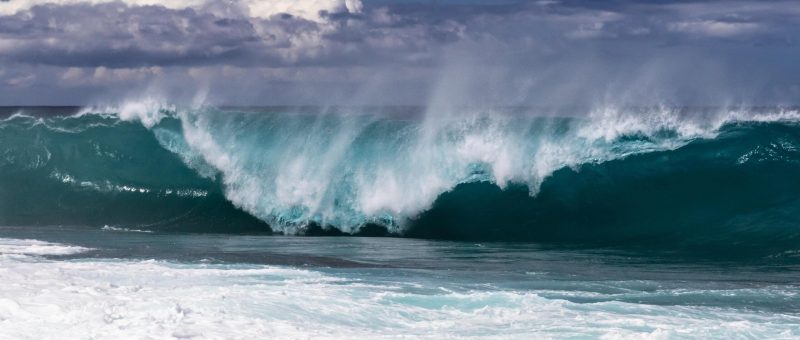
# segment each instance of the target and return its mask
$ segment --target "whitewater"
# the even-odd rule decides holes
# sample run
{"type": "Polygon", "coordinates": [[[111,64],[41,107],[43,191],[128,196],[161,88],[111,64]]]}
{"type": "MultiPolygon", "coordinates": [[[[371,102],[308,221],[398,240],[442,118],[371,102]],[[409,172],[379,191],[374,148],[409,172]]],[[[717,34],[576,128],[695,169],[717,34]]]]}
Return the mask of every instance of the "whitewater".
{"type": "MultiPolygon", "coordinates": [[[[302,338],[437,338],[448,337],[485,339],[564,338],[722,338],[741,337],[788,339],[800,336],[799,298],[792,273],[740,267],[733,271],[709,265],[632,260],[625,254],[583,254],[520,246],[454,244],[426,241],[381,239],[265,237],[237,236],[224,239],[200,235],[155,235],[103,230],[47,229],[45,239],[71,239],[81,245],[19,238],[0,238],[0,274],[4,282],[0,289],[0,337],[22,339],[89,338],[176,338],[243,339],[257,337],[302,338]],[[298,261],[309,261],[311,268],[280,264],[280,253],[288,252],[298,261]],[[741,280],[741,274],[758,275],[760,281],[741,280]],[[477,254],[463,259],[452,252],[477,254]],[[278,264],[258,264],[268,258],[278,264]]],[[[31,231],[12,228],[0,228],[4,235],[21,236],[31,231]]]]}

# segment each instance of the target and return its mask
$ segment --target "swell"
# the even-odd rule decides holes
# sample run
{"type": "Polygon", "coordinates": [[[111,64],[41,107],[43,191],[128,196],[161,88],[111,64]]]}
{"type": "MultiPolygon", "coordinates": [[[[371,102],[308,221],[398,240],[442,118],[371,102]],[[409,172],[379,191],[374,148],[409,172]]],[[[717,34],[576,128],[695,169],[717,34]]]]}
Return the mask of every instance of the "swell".
{"type": "Polygon", "coordinates": [[[175,154],[167,150],[181,145],[160,144],[151,132],[138,123],[124,122],[114,117],[96,115],[46,118],[17,115],[5,119],[0,125],[0,225],[70,225],[135,227],[149,230],[239,232],[270,231],[267,224],[238,209],[225,198],[215,178],[202,175],[190,168],[175,154]]]}
{"type": "Polygon", "coordinates": [[[359,113],[299,114],[277,109],[272,112],[223,112],[211,109],[189,111],[147,106],[110,112],[48,117],[13,115],[0,123],[0,225],[105,225],[143,230],[229,232],[275,232],[335,235],[351,233],[478,241],[531,241],[564,244],[624,245],[666,249],[746,249],[786,255],[799,248],[800,172],[798,168],[800,132],[793,112],[726,115],[725,119],[658,111],[627,115],[607,111],[584,118],[533,118],[491,113],[435,119],[359,113]]]}

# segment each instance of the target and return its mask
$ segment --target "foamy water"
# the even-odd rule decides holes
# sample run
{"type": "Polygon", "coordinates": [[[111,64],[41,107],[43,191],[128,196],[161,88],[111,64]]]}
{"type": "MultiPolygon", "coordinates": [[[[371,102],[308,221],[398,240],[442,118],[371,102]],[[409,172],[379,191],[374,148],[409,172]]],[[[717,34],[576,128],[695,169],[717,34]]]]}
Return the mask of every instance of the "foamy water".
{"type": "MultiPolygon", "coordinates": [[[[278,266],[186,263],[151,260],[121,260],[107,259],[59,260],[41,256],[75,254],[87,248],[33,240],[0,239],[0,334],[0,338],[29,339],[84,338],[197,338],[220,339],[281,338],[487,338],[514,338],[519,339],[565,337],[636,338],[671,338],[680,337],[729,338],[733,337],[788,338],[800,336],[800,316],[723,308],[684,306],[662,306],[621,302],[577,303],[561,299],[542,297],[555,292],[530,290],[517,291],[493,289],[458,291],[448,289],[446,277],[439,282],[421,281],[377,282],[320,271],[278,266]]],[[[744,293],[733,289],[729,294],[744,293]]]]}

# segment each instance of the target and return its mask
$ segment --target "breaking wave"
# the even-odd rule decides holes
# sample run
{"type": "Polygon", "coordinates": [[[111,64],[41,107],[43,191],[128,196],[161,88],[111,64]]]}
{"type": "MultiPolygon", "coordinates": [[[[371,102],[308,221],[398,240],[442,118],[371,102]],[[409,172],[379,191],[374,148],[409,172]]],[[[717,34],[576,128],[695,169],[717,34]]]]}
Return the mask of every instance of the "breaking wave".
{"type": "Polygon", "coordinates": [[[96,108],[71,115],[13,114],[0,122],[0,225],[83,224],[140,230],[245,231],[357,233],[378,228],[386,232],[416,237],[475,240],[523,240],[544,241],[727,244],[747,243],[749,239],[775,240],[790,247],[799,245],[800,173],[800,113],[787,109],[755,109],[734,111],[657,108],[595,111],[575,118],[534,116],[520,110],[463,110],[455,114],[416,111],[410,108],[340,109],[293,108],[233,109],[184,109],[147,103],[102,110],[96,108]]]}

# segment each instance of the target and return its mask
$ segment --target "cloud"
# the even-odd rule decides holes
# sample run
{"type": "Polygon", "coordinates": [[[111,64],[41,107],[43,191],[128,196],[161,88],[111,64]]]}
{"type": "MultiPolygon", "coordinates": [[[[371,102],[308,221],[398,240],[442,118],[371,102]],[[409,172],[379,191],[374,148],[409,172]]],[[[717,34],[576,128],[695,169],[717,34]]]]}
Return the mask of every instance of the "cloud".
{"type": "Polygon", "coordinates": [[[37,77],[33,74],[24,74],[22,75],[15,76],[6,80],[6,84],[12,87],[27,87],[34,83],[37,77]]]}
{"type": "Polygon", "coordinates": [[[676,32],[704,35],[710,37],[731,37],[755,33],[763,29],[760,24],[751,22],[730,22],[709,20],[703,21],[687,21],[672,23],[668,25],[669,30],[676,32]]]}
{"type": "Polygon", "coordinates": [[[68,68],[62,75],[61,78],[62,80],[71,81],[79,79],[83,76],[83,70],[79,68],[74,67],[70,67],[72,68],[68,68]]]}
{"type": "Polygon", "coordinates": [[[54,65],[75,66],[119,66],[167,64],[185,62],[203,62],[224,56],[228,58],[236,57],[243,48],[257,40],[252,25],[247,21],[219,18],[212,15],[189,10],[175,11],[153,6],[134,7],[113,3],[112,4],[59,6],[53,5],[36,6],[28,11],[5,17],[0,22],[0,45],[0,53],[13,60],[54,65]]]}
{"type": "Polygon", "coordinates": [[[33,6],[4,17],[0,24],[0,56],[14,61],[71,67],[99,67],[184,66],[218,64],[245,66],[271,66],[275,67],[321,65],[362,64],[371,60],[422,60],[424,52],[436,49],[435,45],[458,39],[462,28],[454,21],[445,21],[438,25],[415,22],[386,22],[384,18],[359,17],[360,3],[356,1],[335,1],[307,2],[314,5],[300,6],[304,2],[280,1],[250,6],[246,12],[227,12],[219,14],[219,9],[203,10],[193,8],[196,2],[183,3],[187,8],[173,4],[171,8],[159,6],[136,6],[119,2],[84,3],[65,0],[66,4],[46,4],[33,6]],[[339,12],[329,12],[321,10],[318,15],[321,21],[304,19],[309,12],[321,8],[339,12]],[[252,18],[250,12],[261,13],[252,18]],[[272,14],[264,19],[262,14],[272,14]]]}
{"type": "Polygon", "coordinates": [[[349,13],[356,14],[362,11],[363,6],[360,0],[324,0],[312,1],[278,0],[264,1],[258,0],[243,0],[242,3],[247,9],[250,16],[260,18],[269,18],[275,15],[284,13],[310,20],[319,21],[323,21],[324,17],[319,13],[349,13]]]}
{"type": "Polygon", "coordinates": [[[132,7],[151,6],[159,6],[173,10],[182,10],[187,9],[216,11],[222,13],[233,8],[241,9],[245,15],[256,18],[268,18],[280,14],[288,14],[310,20],[322,20],[320,13],[338,13],[342,12],[359,13],[363,7],[360,0],[315,0],[311,1],[277,0],[264,1],[260,0],[229,0],[225,1],[211,0],[172,0],[168,1],[152,0],[23,0],[9,0],[0,5],[0,15],[12,15],[31,10],[34,7],[43,5],[62,6],[88,5],[92,6],[100,4],[119,3],[132,7]]]}
{"type": "Polygon", "coordinates": [[[47,88],[55,99],[87,101],[102,96],[124,96],[125,89],[157,88],[177,95],[199,85],[212,88],[213,96],[225,102],[268,103],[275,101],[380,101],[418,104],[430,102],[436,93],[447,93],[446,101],[472,101],[491,104],[537,105],[584,104],[609,98],[637,98],[641,101],[700,101],[749,92],[758,97],[767,90],[752,90],[757,78],[773,87],[791,87],[800,67],[788,61],[798,56],[800,10],[793,1],[640,1],[606,2],[569,0],[561,1],[467,1],[379,0],[362,2],[358,0],[11,0],[0,3],[0,62],[8,72],[0,77],[0,104],[15,98],[37,98],[36,89],[47,88]]]}

